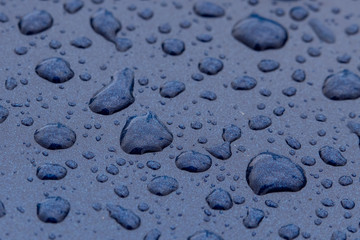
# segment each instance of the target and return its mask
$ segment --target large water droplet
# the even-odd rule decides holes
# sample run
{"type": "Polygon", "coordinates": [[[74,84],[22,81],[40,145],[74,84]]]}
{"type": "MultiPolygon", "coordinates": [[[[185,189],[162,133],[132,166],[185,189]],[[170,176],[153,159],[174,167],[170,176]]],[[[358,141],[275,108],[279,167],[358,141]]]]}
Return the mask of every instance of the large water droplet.
{"type": "Polygon", "coordinates": [[[74,74],[73,70],[70,68],[70,64],[62,58],[58,58],[54,57],[55,58],[50,58],[46,59],[41,62],[36,66],[35,70],[38,76],[49,81],[53,83],[63,83],[73,78],[74,74]]]}
{"type": "Polygon", "coordinates": [[[120,139],[120,143],[121,147],[126,153],[131,154],[143,154],[149,152],[156,152],[161,151],[166,147],[170,145],[173,140],[173,135],[167,128],[158,118],[154,113],[148,112],[146,115],[129,117],[122,131],[120,139]]]}
{"type": "Polygon", "coordinates": [[[252,14],[247,18],[241,20],[235,24],[232,30],[232,36],[236,39],[244,44],[250,48],[257,51],[261,51],[269,49],[278,49],[283,47],[288,39],[288,35],[286,30],[283,26],[276,22],[272,20],[264,18],[256,14],[252,14]]]}
{"type": "Polygon", "coordinates": [[[29,13],[21,18],[18,25],[21,33],[25,35],[31,35],[43,32],[51,27],[53,23],[53,19],[52,17],[47,11],[43,10],[36,10],[30,13],[29,13]]]}
{"type": "Polygon", "coordinates": [[[262,195],[273,192],[296,192],[301,190],[305,186],[307,182],[305,174],[303,169],[298,165],[294,163],[289,159],[283,156],[268,152],[265,152],[258,155],[251,159],[248,165],[246,172],[246,178],[249,185],[255,194],[262,195]]]}
{"type": "Polygon", "coordinates": [[[134,78],[134,74],[132,70],[128,68],[124,69],[124,70],[116,72],[112,78],[111,82],[106,86],[101,89],[90,99],[89,103],[89,107],[93,112],[104,115],[110,115],[120,111],[126,108],[132,104],[136,100],[133,96],[134,78]]]}

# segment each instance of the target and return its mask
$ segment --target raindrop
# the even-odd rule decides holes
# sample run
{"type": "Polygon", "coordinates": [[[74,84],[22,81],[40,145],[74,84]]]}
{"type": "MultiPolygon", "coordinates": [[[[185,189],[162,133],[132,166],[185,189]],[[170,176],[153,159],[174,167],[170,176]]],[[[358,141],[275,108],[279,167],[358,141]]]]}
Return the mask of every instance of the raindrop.
{"type": "Polygon", "coordinates": [[[246,172],[246,179],[249,185],[256,195],[264,195],[273,192],[295,192],[299,191],[306,185],[307,181],[304,170],[298,165],[292,162],[289,158],[272,153],[268,152],[263,152],[265,153],[261,153],[250,160],[246,172]]]}
{"type": "Polygon", "coordinates": [[[230,194],[226,191],[220,188],[214,190],[206,197],[206,201],[211,209],[218,210],[228,210],[233,206],[233,202],[230,194]]]}
{"type": "Polygon", "coordinates": [[[201,72],[206,74],[209,75],[215,75],[220,72],[223,68],[223,64],[221,60],[215,58],[209,57],[207,57],[200,61],[198,67],[201,72]]]}
{"type": "Polygon", "coordinates": [[[47,11],[43,10],[34,10],[34,11],[27,14],[21,18],[18,25],[21,33],[25,35],[31,35],[40,33],[50,28],[53,24],[53,19],[51,15],[47,11]]]}
{"type": "Polygon", "coordinates": [[[160,176],[152,179],[150,183],[147,186],[149,192],[155,195],[161,196],[165,196],[177,190],[179,186],[178,181],[174,178],[167,176],[160,176]]]}
{"type": "Polygon", "coordinates": [[[199,16],[203,17],[207,17],[212,18],[221,17],[225,15],[225,10],[220,6],[212,2],[204,1],[200,1],[196,3],[195,3],[193,8],[195,13],[199,16]]]}
{"type": "Polygon", "coordinates": [[[124,208],[119,205],[107,204],[106,208],[109,212],[110,217],[112,218],[119,224],[123,227],[128,230],[133,230],[137,229],[140,225],[141,224],[141,220],[139,216],[138,216],[132,211],[128,209],[124,208]]]}
{"type": "Polygon", "coordinates": [[[319,151],[320,158],[327,164],[333,166],[342,166],[346,165],[347,161],[342,155],[339,150],[329,146],[323,146],[319,151]]]}
{"type": "Polygon", "coordinates": [[[62,166],[58,164],[56,164],[46,163],[46,164],[39,166],[36,173],[37,177],[41,180],[59,180],[65,177],[67,173],[67,169],[62,166]]]}
{"type": "Polygon", "coordinates": [[[162,50],[166,53],[173,56],[177,56],[182,54],[185,50],[185,44],[182,40],[176,39],[167,39],[165,40],[164,40],[161,46],[162,46],[162,50]]]}
{"type": "Polygon", "coordinates": [[[34,134],[34,138],[37,143],[43,147],[51,150],[66,149],[70,147],[75,143],[76,139],[76,135],[74,131],[68,127],[60,123],[50,123],[41,128],[36,130],[34,134]]]}
{"type": "Polygon", "coordinates": [[[132,104],[136,100],[133,96],[134,76],[133,71],[126,67],[124,70],[116,72],[112,78],[110,83],[106,86],[101,89],[90,99],[89,103],[89,107],[93,112],[104,115],[110,115],[120,111],[126,108],[132,104]]]}
{"type": "Polygon", "coordinates": [[[56,83],[63,83],[73,78],[74,74],[73,70],[70,68],[70,64],[62,58],[58,58],[54,57],[55,58],[50,58],[46,59],[41,62],[36,66],[35,71],[37,75],[44,79],[48,80],[49,82],[56,83]]]}
{"type": "Polygon", "coordinates": [[[328,76],[327,76],[323,84],[322,91],[324,95],[328,98],[332,100],[351,100],[356,99],[360,97],[360,77],[354,73],[346,69],[342,71],[328,76]]]}
{"type": "Polygon", "coordinates": [[[212,164],[212,160],[208,155],[202,154],[198,152],[192,151],[186,151],[177,156],[175,162],[176,166],[181,170],[184,170],[190,172],[194,172],[194,173],[207,171],[211,166],[212,164]]]}
{"type": "Polygon", "coordinates": [[[169,145],[170,145],[173,140],[173,135],[167,128],[158,118],[153,112],[149,112],[145,115],[129,117],[121,133],[120,142],[121,147],[126,153],[131,154],[143,154],[149,152],[157,152],[161,151],[169,145]]]}
{"type": "Polygon", "coordinates": [[[252,14],[247,18],[241,20],[235,24],[232,30],[232,36],[236,39],[244,44],[248,47],[254,50],[259,51],[263,51],[269,49],[278,49],[283,47],[287,41],[288,35],[286,30],[283,26],[276,22],[272,20],[264,18],[256,14],[252,14]]]}
{"type": "Polygon", "coordinates": [[[160,88],[160,95],[165,98],[173,98],[175,97],[184,91],[185,91],[185,84],[179,81],[175,81],[177,80],[173,81],[168,81],[161,85],[160,88]]]}
{"type": "Polygon", "coordinates": [[[333,33],[331,29],[330,29],[322,22],[318,19],[314,18],[309,21],[310,28],[311,27],[320,40],[325,42],[328,43],[335,43],[336,38],[334,33],[333,33]]]}
{"type": "Polygon", "coordinates": [[[61,197],[48,197],[47,199],[37,204],[37,215],[40,220],[46,223],[59,223],[63,221],[67,216],[70,210],[70,202],[65,199],[61,197]]]}

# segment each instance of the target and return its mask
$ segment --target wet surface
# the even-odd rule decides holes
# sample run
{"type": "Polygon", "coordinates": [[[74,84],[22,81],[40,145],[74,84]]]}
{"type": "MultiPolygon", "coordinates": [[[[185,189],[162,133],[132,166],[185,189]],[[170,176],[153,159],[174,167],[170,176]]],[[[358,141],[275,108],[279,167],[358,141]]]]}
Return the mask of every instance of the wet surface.
{"type": "Polygon", "coordinates": [[[0,68],[2,82],[0,89],[0,239],[178,239],[201,240],[264,239],[359,239],[360,205],[359,183],[360,119],[360,65],[357,47],[359,43],[359,1],[313,0],[296,1],[274,0],[211,1],[53,0],[41,1],[1,0],[0,5],[0,42],[2,53],[0,68]]]}

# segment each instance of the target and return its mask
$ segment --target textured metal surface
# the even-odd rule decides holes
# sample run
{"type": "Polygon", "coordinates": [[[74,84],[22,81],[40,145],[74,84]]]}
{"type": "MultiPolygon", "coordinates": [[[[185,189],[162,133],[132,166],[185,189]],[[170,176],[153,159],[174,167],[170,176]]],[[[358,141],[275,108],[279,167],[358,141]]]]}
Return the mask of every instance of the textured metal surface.
{"type": "Polygon", "coordinates": [[[218,18],[203,18],[193,14],[194,1],[177,1],[183,7],[177,10],[171,1],[117,1],[107,0],[98,5],[86,0],[84,7],[74,15],[64,12],[63,1],[4,1],[0,8],[9,18],[8,22],[0,24],[0,79],[0,104],[9,109],[9,117],[0,126],[0,199],[5,205],[6,215],[0,219],[0,239],[48,239],[54,236],[58,239],[142,239],[151,229],[158,228],[161,233],[160,239],[185,239],[197,231],[205,229],[215,232],[225,239],[279,239],[278,231],[281,226],[292,223],[300,227],[300,232],[309,232],[312,239],[329,239],[334,231],[341,230],[352,240],[360,233],[351,233],[345,229],[350,225],[359,228],[359,139],[346,128],[350,111],[356,115],[355,122],[359,122],[360,100],[334,101],[327,99],[321,92],[323,82],[329,74],[338,72],[346,68],[356,73],[359,64],[358,49],[360,35],[348,36],[343,29],[359,21],[359,1],[262,1],[254,7],[243,1],[217,1],[226,11],[226,16],[218,18]],[[245,179],[246,169],[251,158],[264,151],[270,151],[287,157],[304,168],[307,179],[307,185],[299,192],[272,193],[260,196],[254,194],[245,179]],[[145,113],[151,109],[175,136],[172,144],[161,152],[138,155],[128,155],[120,148],[120,133],[128,117],[145,113]],[[230,36],[235,23],[254,12],[281,23],[288,31],[289,39],[283,48],[258,52],[247,47],[230,36]],[[104,84],[108,84],[113,73],[126,68],[132,68],[135,74],[134,103],[120,112],[107,116],[93,113],[88,106],[89,100],[104,84]],[[231,123],[241,127],[242,137],[231,144],[232,156],[227,160],[219,160],[213,157],[212,167],[204,173],[191,173],[177,169],[174,158],[183,151],[193,150],[210,155],[204,148],[222,143],[222,128],[231,123]],[[133,47],[125,52],[116,51],[115,45],[93,31],[90,25],[90,16],[100,7],[110,10],[123,25],[118,35],[131,39],[133,47]],[[77,141],[71,148],[60,150],[48,150],[35,143],[34,131],[52,122],[61,122],[77,132],[77,141]],[[69,62],[76,76],[63,84],[56,85],[37,76],[34,69],[39,62],[48,57],[61,57],[69,62]],[[45,199],[45,193],[67,199],[71,205],[70,213],[63,222],[55,224],[43,223],[37,217],[35,205],[45,199]],[[47,10],[55,20],[53,26],[45,32],[30,36],[22,35],[18,28],[18,18],[35,9],[47,10]],[[245,196],[246,202],[223,212],[210,209],[205,199],[212,190],[220,187],[234,195],[245,196]],[[141,226],[135,230],[126,230],[109,217],[105,204],[118,204],[136,213],[141,219],[141,226]],[[79,163],[75,170],[67,169],[67,177],[56,181],[42,181],[35,176],[37,167],[46,163],[58,163],[65,167],[65,161],[71,159],[79,163]],[[179,190],[166,196],[155,196],[147,190],[147,184],[155,176],[173,176],[179,183],[179,190]],[[199,82],[192,80],[191,75],[199,72],[198,63],[207,56],[222,59],[224,66],[222,71],[199,82]],[[345,167],[328,166],[320,159],[318,151],[324,145],[347,149],[342,154],[349,161],[345,167]],[[307,22],[312,18],[318,18],[337,35],[333,45],[319,40],[307,22]],[[163,98],[153,87],[175,79],[186,84],[186,90],[172,99],[163,98]],[[178,38],[185,42],[185,52],[178,56],[164,55],[160,45],[166,38],[178,38]],[[246,229],[242,222],[250,206],[265,211],[265,217],[256,229],[246,229]],[[310,4],[320,5],[318,12],[309,10],[309,17],[298,23],[289,17],[289,10],[294,6],[310,4]],[[230,83],[237,77],[245,74],[257,79],[257,87],[248,91],[234,91],[230,83]],[[248,127],[248,119],[261,114],[271,117],[272,125],[266,130],[254,131],[248,127]],[[277,71],[266,73],[259,71],[257,64],[263,59],[273,59],[281,64],[277,71]],[[80,50],[70,45],[70,41],[83,35],[92,40],[92,47],[80,50]],[[114,176],[105,172],[106,166],[116,163],[117,158],[126,158],[127,164],[119,168],[120,173],[114,176]],[[293,156],[289,154],[290,148],[285,141],[286,136],[295,137],[302,145],[293,156]],[[306,71],[306,81],[301,83],[293,81],[290,76],[298,67],[306,71]],[[325,208],[329,214],[318,227],[314,222],[317,208],[325,208]],[[122,200],[114,192],[114,188],[122,184],[127,185],[130,195],[122,200]],[[352,185],[344,187],[337,182],[340,176],[355,174],[352,185]],[[146,22],[136,14],[146,8],[152,9],[155,16],[146,22]],[[216,93],[218,99],[210,101],[198,97],[203,90],[210,90],[216,93]],[[356,204],[353,210],[345,210],[339,202],[344,198],[352,199],[356,204]],[[316,164],[312,167],[301,165],[301,158],[308,155],[316,158],[316,164]],[[9,77],[15,78],[19,85],[13,90],[5,90],[5,80],[9,77]],[[204,33],[211,34],[214,38],[209,44],[196,41],[196,36],[204,33]],[[335,58],[346,53],[353,56],[349,64],[339,64],[335,58]],[[307,52],[309,47],[321,48],[321,57],[310,57],[307,52]],[[161,162],[161,168],[155,171],[145,167],[149,160],[161,162]],[[159,33],[158,26],[168,22],[173,30],[167,34],[159,33]],[[296,87],[296,96],[286,97],[281,91],[288,87],[296,87]],[[28,53],[21,56],[14,54],[14,47],[28,46],[28,53]],[[59,50],[50,49],[48,45],[53,38],[63,43],[59,50]],[[326,178],[333,180],[333,186],[329,189],[322,188],[320,181],[326,178]],[[29,115],[35,120],[32,126],[23,126],[20,121],[29,115]],[[283,116],[277,117],[271,112],[280,105],[286,109],[283,116]],[[334,207],[324,207],[320,201],[330,197],[335,203],[334,207]],[[314,37],[312,43],[305,43],[300,39],[305,32],[314,37]],[[91,74],[91,80],[86,82],[78,78],[83,71],[91,74]],[[192,23],[189,29],[181,29],[178,24],[185,19],[192,23]],[[194,121],[200,121],[204,126],[196,131],[189,125],[194,121]],[[137,205],[144,202],[150,206],[149,211],[140,212],[137,205]],[[264,200],[271,200],[279,204],[279,208],[268,208],[264,200]],[[106,174],[109,180],[102,184],[95,179],[100,174],[106,174]],[[157,36],[156,44],[148,44],[145,39],[152,34],[157,36]],[[320,112],[327,117],[326,122],[315,121],[315,116],[320,112]],[[140,86],[137,80],[146,76],[149,80],[148,86],[140,86]],[[272,92],[270,97],[261,96],[259,92],[264,87],[272,92]],[[81,155],[88,150],[96,156],[89,161],[81,155]],[[297,55],[305,56],[307,62],[300,64],[295,61],[297,55]],[[286,13],[279,18],[273,11],[281,7],[286,13]],[[197,143],[198,137],[206,137],[208,141],[205,145],[197,143]],[[93,203],[101,203],[102,211],[94,211],[93,203]],[[256,108],[261,102],[267,106],[263,111],[256,108]],[[342,9],[338,15],[332,12],[334,6],[342,9]],[[322,128],[327,134],[321,138],[317,132],[322,128]],[[22,78],[29,79],[27,86],[20,83],[22,78]],[[89,131],[83,127],[86,123],[94,126],[89,131]],[[206,217],[204,209],[210,210],[213,216],[206,217]],[[132,4],[138,8],[134,11],[126,9],[132,4]],[[347,219],[343,216],[350,211],[353,217],[347,219]],[[318,143],[313,146],[308,142],[314,138],[318,143]],[[126,30],[129,25],[135,26],[135,31],[126,30]],[[246,148],[245,152],[237,151],[240,146],[246,148]],[[92,167],[99,168],[97,173],[91,172],[92,167]],[[117,152],[109,152],[109,147],[115,148],[117,152]],[[100,130],[95,128],[94,124],[101,124],[100,130]],[[268,143],[268,138],[274,138],[274,143],[268,143]],[[41,106],[48,103],[48,110],[41,106]],[[187,128],[179,129],[181,123],[187,128]],[[77,106],[68,106],[71,101],[77,106]],[[13,106],[22,103],[22,108],[13,106]],[[137,164],[145,165],[142,170],[137,164]],[[25,212],[17,211],[20,206],[25,212]],[[43,101],[36,101],[42,95],[43,101]],[[233,176],[240,176],[236,182],[233,176]],[[293,24],[297,30],[290,29],[293,24]]]}

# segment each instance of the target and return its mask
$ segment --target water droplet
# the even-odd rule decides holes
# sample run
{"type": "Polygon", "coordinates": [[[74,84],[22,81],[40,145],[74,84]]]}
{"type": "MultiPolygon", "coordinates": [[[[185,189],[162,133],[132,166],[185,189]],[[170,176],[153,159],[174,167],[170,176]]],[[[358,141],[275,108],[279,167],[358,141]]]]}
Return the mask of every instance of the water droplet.
{"type": "Polygon", "coordinates": [[[1,12],[0,13],[0,21],[1,23],[5,23],[9,21],[9,19],[7,15],[5,13],[1,12]]]}
{"type": "Polygon", "coordinates": [[[325,79],[322,90],[323,94],[328,98],[332,100],[351,100],[356,99],[360,97],[360,77],[354,73],[350,71],[345,69],[345,70],[339,72],[335,74],[330,75],[325,79]]]}
{"type": "Polygon", "coordinates": [[[321,181],[321,185],[326,189],[328,189],[332,187],[333,183],[330,179],[324,179],[321,181]]]}
{"type": "Polygon", "coordinates": [[[48,197],[47,199],[37,204],[37,215],[40,220],[46,223],[59,223],[63,221],[67,216],[70,210],[70,205],[69,201],[61,197],[48,197]]]}
{"type": "Polygon", "coordinates": [[[293,224],[287,224],[289,225],[282,226],[278,231],[279,236],[284,239],[288,240],[292,240],[298,237],[300,233],[300,228],[297,226],[293,224]]]}
{"type": "Polygon", "coordinates": [[[121,52],[125,52],[129,50],[133,45],[132,41],[130,39],[126,38],[116,38],[115,42],[116,46],[116,49],[121,52]]]}
{"type": "Polygon", "coordinates": [[[244,44],[248,47],[254,50],[259,51],[263,51],[269,49],[278,49],[283,47],[288,39],[288,35],[286,30],[283,26],[278,23],[274,21],[260,16],[256,14],[252,14],[247,18],[241,20],[235,24],[232,30],[232,36],[236,39],[244,44]]]}
{"type": "Polygon", "coordinates": [[[158,119],[156,115],[149,111],[146,115],[129,117],[122,131],[120,139],[120,143],[121,147],[126,153],[131,154],[143,154],[149,152],[156,152],[160,151],[170,145],[173,140],[173,135],[162,122],[158,119]]]}
{"type": "Polygon", "coordinates": [[[52,150],[65,149],[70,147],[75,143],[76,139],[76,135],[74,131],[68,127],[60,123],[50,123],[41,128],[36,130],[34,134],[34,138],[37,143],[43,147],[52,150]]]}
{"type": "Polygon", "coordinates": [[[246,228],[250,229],[257,228],[263,219],[265,215],[263,211],[259,209],[251,208],[247,210],[247,216],[243,219],[243,223],[246,228]]]}
{"type": "Polygon", "coordinates": [[[298,90],[294,87],[289,87],[284,89],[283,88],[282,92],[285,96],[290,97],[295,95],[297,91],[298,90]]]}
{"type": "Polygon", "coordinates": [[[6,89],[11,91],[11,90],[15,89],[18,85],[17,81],[14,78],[10,77],[11,78],[7,78],[5,82],[5,87],[6,89]]]}
{"type": "MultiPolygon", "coordinates": [[[[353,133],[357,135],[359,139],[359,148],[360,146],[360,123],[352,122],[353,121],[349,122],[348,122],[347,126],[350,130],[352,134],[353,133]]],[[[0,124],[1,122],[1,117],[0,118],[0,124]]],[[[0,111],[1,113],[1,108],[0,107],[0,111]]],[[[0,115],[1,116],[1,114],[0,115]]]]}
{"type": "Polygon", "coordinates": [[[123,227],[128,230],[133,230],[137,229],[140,225],[141,224],[141,220],[139,216],[137,215],[132,211],[128,209],[124,208],[119,205],[107,204],[107,209],[109,212],[110,217],[112,218],[119,224],[123,227]]]}
{"type": "Polygon", "coordinates": [[[6,214],[5,206],[4,205],[2,201],[0,201],[0,218],[4,217],[6,214]]]}
{"type": "Polygon", "coordinates": [[[114,191],[118,197],[119,196],[121,198],[125,198],[129,196],[129,191],[127,187],[128,186],[122,185],[119,186],[114,189],[114,191]]]}
{"type": "Polygon", "coordinates": [[[249,119],[249,120],[248,124],[250,129],[255,130],[262,130],[268,127],[272,124],[272,122],[271,118],[268,117],[263,115],[259,115],[249,119]]]}
{"type": "Polygon", "coordinates": [[[151,9],[147,8],[144,9],[139,12],[138,11],[138,16],[143,19],[145,20],[149,20],[153,17],[154,13],[151,9]]]}
{"type": "Polygon", "coordinates": [[[226,191],[220,188],[213,190],[206,198],[206,200],[210,208],[216,210],[228,210],[233,206],[233,202],[230,194],[226,191]]]}
{"type": "Polygon", "coordinates": [[[49,43],[49,47],[53,49],[57,49],[61,48],[62,45],[61,42],[60,42],[57,40],[51,40],[49,43]]]}
{"type": "Polygon", "coordinates": [[[32,126],[34,122],[33,118],[31,117],[27,117],[21,120],[21,124],[25,126],[32,126]]]}
{"type": "Polygon", "coordinates": [[[203,17],[207,17],[212,18],[221,17],[225,15],[225,10],[220,6],[212,2],[204,1],[200,1],[196,3],[195,3],[193,8],[195,13],[200,16],[203,17]]]}
{"type": "Polygon", "coordinates": [[[246,172],[246,178],[249,185],[256,195],[263,195],[274,192],[295,192],[299,191],[306,185],[307,181],[304,170],[298,165],[294,163],[287,157],[268,152],[263,152],[265,153],[261,153],[250,160],[246,172]]]}
{"type": "Polygon", "coordinates": [[[201,35],[197,35],[196,38],[197,40],[204,43],[212,41],[213,38],[212,35],[208,34],[199,34],[201,35]]]}
{"type": "Polygon", "coordinates": [[[70,44],[75,47],[84,49],[88,48],[92,45],[92,41],[88,38],[83,36],[84,37],[79,37],[71,41],[70,44]]]}
{"type": "Polygon", "coordinates": [[[237,140],[241,137],[241,129],[237,126],[233,124],[226,126],[223,129],[222,137],[224,141],[231,143],[237,140]]]}
{"type": "Polygon", "coordinates": [[[215,58],[209,57],[207,57],[200,61],[200,62],[198,66],[199,70],[203,73],[207,74],[208,75],[215,75],[220,72],[223,68],[223,64],[221,60],[215,58]]]}
{"type": "Polygon", "coordinates": [[[299,141],[293,137],[291,136],[289,136],[285,138],[285,140],[288,145],[289,146],[294,149],[297,150],[299,150],[301,147],[301,145],[299,141]]]}
{"type": "Polygon", "coordinates": [[[341,176],[338,181],[340,185],[345,186],[351,185],[353,182],[352,178],[349,176],[341,176]]]}
{"type": "Polygon", "coordinates": [[[173,56],[177,56],[182,54],[185,50],[185,44],[182,40],[176,39],[167,39],[163,41],[162,46],[162,50],[166,53],[173,56]]]}
{"type": "Polygon", "coordinates": [[[334,231],[332,235],[331,236],[330,240],[346,240],[347,238],[346,234],[344,232],[340,231],[334,231]]]}
{"type": "Polygon", "coordinates": [[[67,173],[67,169],[62,166],[58,164],[56,164],[46,163],[46,164],[39,166],[36,173],[37,177],[41,180],[59,180],[65,177],[67,173]]]}
{"type": "Polygon", "coordinates": [[[327,164],[333,166],[342,166],[346,165],[347,161],[342,155],[339,150],[329,146],[323,146],[319,151],[319,155],[322,160],[327,164]]]}
{"type": "Polygon", "coordinates": [[[117,33],[121,30],[121,25],[120,21],[113,16],[112,12],[109,11],[105,9],[102,8],[98,10],[91,16],[90,21],[91,26],[95,32],[102,36],[107,40],[111,42],[116,43],[116,37],[117,33]]]}
{"type": "Polygon", "coordinates": [[[49,81],[53,83],[63,83],[73,78],[74,74],[73,70],[70,68],[70,64],[62,58],[58,58],[54,57],[55,58],[50,58],[46,59],[41,62],[36,66],[35,70],[38,76],[49,81]]]}
{"type": "Polygon", "coordinates": [[[153,229],[151,230],[145,235],[144,240],[159,240],[161,235],[161,232],[157,229],[153,229]]]}
{"type": "Polygon", "coordinates": [[[354,208],[355,206],[355,202],[349,199],[342,199],[341,202],[342,207],[345,209],[350,210],[354,208]]]}
{"type": "Polygon", "coordinates": [[[335,35],[330,28],[329,28],[322,22],[318,19],[314,18],[309,21],[310,28],[311,27],[320,40],[325,42],[328,43],[335,43],[336,39],[335,35]]]}
{"type": "Polygon", "coordinates": [[[192,151],[186,151],[177,156],[175,162],[176,166],[181,170],[184,170],[189,172],[193,172],[197,173],[198,172],[202,172],[206,171],[211,167],[212,163],[212,159],[207,155],[198,152],[192,151]]]}
{"type": "Polygon", "coordinates": [[[308,9],[307,11],[304,7],[300,6],[295,6],[297,7],[294,7],[290,9],[290,13],[289,14],[292,19],[297,21],[301,21],[305,20],[308,16],[309,14],[308,9]]]}
{"type": "Polygon", "coordinates": [[[168,195],[177,190],[179,186],[178,181],[174,178],[167,176],[160,176],[152,179],[150,183],[147,186],[148,189],[150,193],[160,196],[164,196],[168,195]]]}
{"type": "Polygon", "coordinates": [[[25,35],[31,35],[40,33],[52,27],[53,22],[53,18],[52,17],[47,11],[43,10],[34,10],[34,11],[27,14],[21,18],[18,25],[21,33],[25,35]]]}
{"type": "Polygon", "coordinates": [[[279,205],[275,202],[271,200],[265,200],[266,207],[267,206],[271,208],[278,208],[279,205]]]}
{"type": "Polygon", "coordinates": [[[187,238],[187,240],[224,240],[223,238],[216,234],[207,230],[201,230],[203,231],[198,231],[192,235],[187,238]]]}
{"type": "Polygon", "coordinates": [[[224,142],[224,143],[216,145],[209,147],[206,148],[206,149],[210,154],[216,158],[221,160],[225,160],[229,159],[232,155],[231,149],[230,142],[224,142]]]}
{"type": "Polygon", "coordinates": [[[280,106],[280,107],[275,108],[273,111],[274,115],[278,116],[282,116],[284,114],[285,110],[285,108],[280,106]]]}
{"type": "Polygon", "coordinates": [[[353,24],[349,25],[349,26],[345,28],[345,33],[350,36],[353,35],[357,34],[359,31],[359,25],[357,24],[353,24]]]}
{"type": "Polygon", "coordinates": [[[235,90],[250,90],[254,88],[257,84],[257,80],[249,76],[242,76],[234,79],[231,83],[231,87],[235,90]]]}
{"type": "Polygon", "coordinates": [[[163,34],[167,34],[171,32],[171,27],[169,23],[163,23],[165,24],[161,24],[158,28],[159,32],[163,34]]]}
{"type": "Polygon", "coordinates": [[[206,230],[201,230],[203,231],[199,231],[193,234],[186,239],[190,240],[224,240],[223,238],[213,232],[206,230]]]}
{"type": "Polygon", "coordinates": [[[126,108],[132,104],[136,100],[133,96],[134,74],[132,70],[126,67],[124,70],[116,72],[112,78],[110,83],[106,86],[101,89],[90,99],[89,103],[89,107],[93,112],[104,115],[110,115],[120,111],[126,108]]]}
{"type": "Polygon", "coordinates": [[[81,0],[70,0],[64,3],[64,8],[68,13],[73,14],[77,12],[84,6],[84,2],[81,0]]]}
{"type": "Polygon", "coordinates": [[[77,162],[76,162],[73,160],[67,160],[65,163],[65,165],[71,169],[76,169],[78,166],[77,162]]]}
{"type": "Polygon", "coordinates": [[[303,164],[306,166],[312,166],[316,164],[316,162],[315,158],[309,156],[305,156],[301,158],[302,165],[303,164]]]}
{"type": "Polygon", "coordinates": [[[277,61],[269,59],[264,59],[260,61],[257,66],[259,70],[265,73],[270,72],[277,70],[280,66],[280,65],[277,61]]]}
{"type": "Polygon", "coordinates": [[[148,168],[152,169],[153,170],[157,170],[161,168],[161,164],[159,162],[153,161],[148,161],[146,164],[148,168]]]}
{"type": "Polygon", "coordinates": [[[24,46],[19,46],[21,47],[16,47],[14,50],[15,53],[20,56],[23,55],[24,55],[28,52],[28,48],[24,46]]]}
{"type": "Polygon", "coordinates": [[[160,95],[165,98],[173,98],[175,97],[184,91],[185,91],[185,84],[179,81],[175,81],[177,80],[173,81],[168,81],[161,85],[160,88],[160,95]]]}

